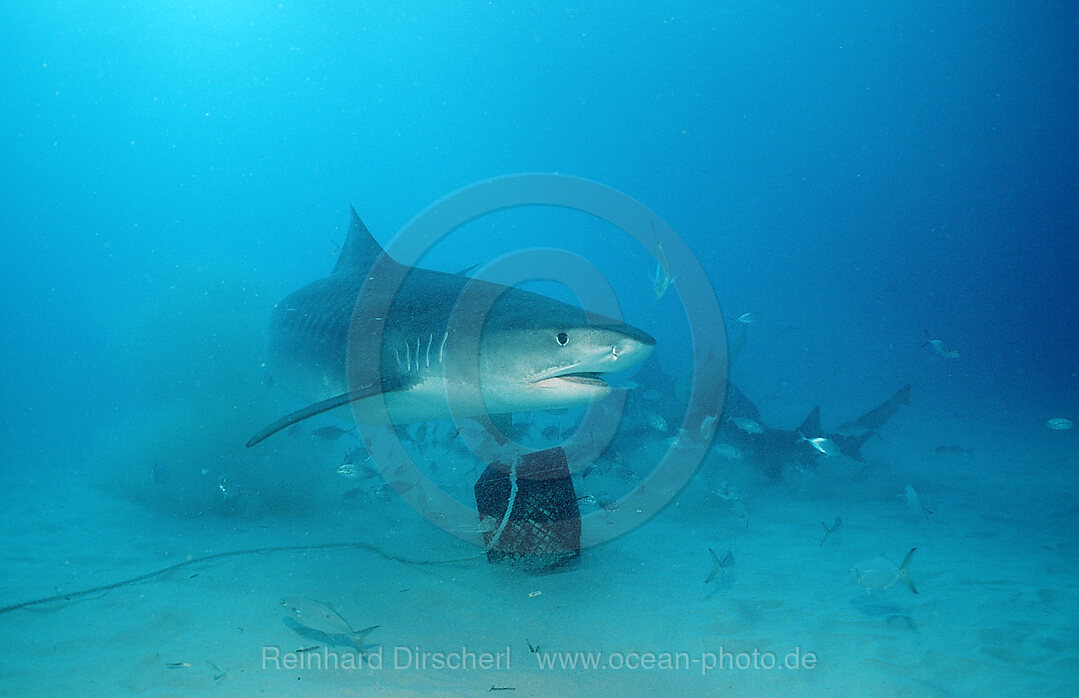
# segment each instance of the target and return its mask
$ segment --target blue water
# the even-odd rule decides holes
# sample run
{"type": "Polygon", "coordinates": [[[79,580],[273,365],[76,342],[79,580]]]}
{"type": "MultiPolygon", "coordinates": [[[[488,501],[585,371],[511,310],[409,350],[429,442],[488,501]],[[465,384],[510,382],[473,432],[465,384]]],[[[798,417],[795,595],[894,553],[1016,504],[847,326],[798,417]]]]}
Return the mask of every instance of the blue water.
{"type": "MultiPolygon", "coordinates": [[[[11,2],[0,9],[0,53],[4,69],[0,131],[4,164],[3,251],[0,269],[4,482],[47,499],[48,487],[85,488],[87,498],[132,500],[129,474],[165,457],[144,447],[170,418],[177,433],[192,425],[154,411],[199,404],[210,420],[247,408],[239,396],[258,381],[265,321],[277,299],[331,270],[353,205],[383,244],[432,202],[480,180],[522,172],[557,172],[603,183],[646,205],[685,241],[708,275],[732,331],[744,311],[760,314],[730,377],[757,402],[767,423],[792,430],[815,404],[822,405],[826,426],[856,416],[912,382],[912,401],[868,450],[900,492],[909,481],[932,490],[938,508],[964,501],[955,519],[977,523],[1004,509],[1065,559],[1023,569],[1016,583],[1068,589],[1044,576],[1076,569],[1075,526],[1077,432],[1049,430],[1049,417],[1079,418],[1079,243],[1079,8],[1069,3],[692,3],[622,8],[603,3],[266,3],[189,1],[185,3],[11,2]],[[975,452],[977,463],[933,461],[936,446],[955,443],[975,452]],[[923,344],[926,331],[959,351],[958,359],[941,358],[923,344]],[[1041,500],[1053,514],[1041,520],[1030,507],[1041,500]]],[[[424,264],[451,272],[534,244],[579,252],[608,277],[627,319],[660,339],[657,354],[675,376],[687,370],[688,336],[676,286],[660,301],[651,294],[655,259],[622,230],[580,213],[528,207],[475,220],[429,254],[424,264]]],[[[206,426],[169,437],[167,459],[199,471],[231,431],[217,419],[220,432],[198,445],[206,426]]],[[[1038,651],[1066,654],[1050,675],[1075,677],[1076,602],[1072,596],[1062,607],[1061,636],[1038,651]]],[[[206,494],[197,489],[177,497],[184,505],[122,509],[135,530],[150,516],[167,537],[170,517],[206,494]]],[[[306,512],[333,508],[338,494],[331,469],[326,481],[297,493],[306,512]]],[[[263,482],[266,497],[250,511],[288,517],[288,492],[263,482]]],[[[62,582],[46,564],[38,586],[16,589],[0,603],[47,593],[62,582]]],[[[668,510],[669,531],[697,531],[703,512],[691,501],[685,530],[668,510]]],[[[900,558],[909,542],[897,538],[889,549],[868,551],[900,558]]],[[[946,576],[964,577],[945,557],[946,576]]],[[[222,513],[207,505],[207,527],[222,513]]],[[[813,498],[795,487],[784,496],[813,498]]]]}

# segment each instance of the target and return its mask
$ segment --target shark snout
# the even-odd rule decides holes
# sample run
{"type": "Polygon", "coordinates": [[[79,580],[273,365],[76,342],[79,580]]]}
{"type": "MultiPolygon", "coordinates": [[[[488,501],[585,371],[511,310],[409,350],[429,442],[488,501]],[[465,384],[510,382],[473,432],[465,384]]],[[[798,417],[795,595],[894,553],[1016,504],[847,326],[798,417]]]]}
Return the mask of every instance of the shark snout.
{"type": "Polygon", "coordinates": [[[615,331],[617,336],[611,346],[610,355],[606,358],[609,363],[614,364],[607,370],[614,371],[620,371],[631,367],[647,358],[655,348],[656,341],[652,336],[645,332],[629,325],[621,325],[615,331]]]}

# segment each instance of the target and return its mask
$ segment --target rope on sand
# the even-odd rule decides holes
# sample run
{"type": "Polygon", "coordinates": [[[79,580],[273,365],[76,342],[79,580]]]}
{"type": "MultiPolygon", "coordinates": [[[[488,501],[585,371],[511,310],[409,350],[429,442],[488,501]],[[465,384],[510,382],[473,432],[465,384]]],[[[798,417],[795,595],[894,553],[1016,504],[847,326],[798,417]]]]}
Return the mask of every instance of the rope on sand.
{"type": "Polygon", "coordinates": [[[329,550],[352,549],[364,550],[375,554],[387,560],[410,565],[437,565],[458,563],[478,559],[478,555],[446,560],[417,560],[388,553],[370,544],[359,542],[341,542],[310,545],[280,546],[234,550],[190,559],[144,574],[97,587],[40,598],[0,607],[0,614],[26,608],[59,601],[66,601],[134,584],[167,574],[182,568],[218,559],[258,554],[285,552],[311,552],[329,550]]]}

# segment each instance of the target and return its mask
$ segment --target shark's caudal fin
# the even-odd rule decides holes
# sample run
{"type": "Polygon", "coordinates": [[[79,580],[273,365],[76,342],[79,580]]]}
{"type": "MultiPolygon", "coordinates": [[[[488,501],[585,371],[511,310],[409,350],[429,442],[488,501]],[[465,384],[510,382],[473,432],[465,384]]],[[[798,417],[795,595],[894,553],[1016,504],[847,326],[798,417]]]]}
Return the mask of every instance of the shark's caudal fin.
{"type": "Polygon", "coordinates": [[[354,273],[363,273],[370,269],[380,256],[386,254],[382,246],[378,243],[357,214],[354,207],[350,206],[351,218],[350,226],[338,260],[333,271],[333,275],[338,275],[354,273]]]}
{"type": "Polygon", "coordinates": [[[818,437],[822,435],[820,419],[820,407],[816,406],[807,416],[801,425],[798,430],[804,437],[810,439],[818,437]]]}
{"type": "Polygon", "coordinates": [[[381,393],[408,388],[406,382],[383,379],[379,384],[353,390],[307,406],[291,413],[274,422],[261,430],[246,443],[246,447],[252,447],[274,434],[296,423],[356,401],[381,393]]]}
{"type": "Polygon", "coordinates": [[[909,404],[911,385],[907,384],[901,388],[889,399],[877,407],[862,415],[856,419],[841,425],[836,429],[840,431],[858,431],[862,430],[875,431],[884,426],[894,415],[901,405],[909,404]]]}
{"type": "Polygon", "coordinates": [[[874,436],[881,437],[874,431],[869,431],[858,435],[850,436],[839,434],[832,434],[827,436],[838,446],[841,453],[849,458],[858,462],[865,462],[860,450],[863,445],[870,437],[874,436]]]}
{"type": "Polygon", "coordinates": [[[761,421],[760,411],[752,402],[739,388],[729,381],[727,387],[727,394],[723,409],[723,413],[725,418],[729,419],[737,417],[745,417],[757,422],[761,421]]]}

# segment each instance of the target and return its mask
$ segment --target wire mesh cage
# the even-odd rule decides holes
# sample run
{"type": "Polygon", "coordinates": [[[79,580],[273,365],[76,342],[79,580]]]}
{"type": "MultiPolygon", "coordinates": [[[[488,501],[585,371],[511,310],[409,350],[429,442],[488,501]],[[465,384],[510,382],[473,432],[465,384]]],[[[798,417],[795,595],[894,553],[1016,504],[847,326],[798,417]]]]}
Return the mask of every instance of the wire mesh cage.
{"type": "Polygon", "coordinates": [[[529,572],[544,572],[566,565],[580,555],[581,525],[580,511],[564,451],[557,447],[524,455],[509,465],[494,462],[487,467],[475,485],[475,494],[480,521],[490,524],[484,535],[489,563],[514,564],[529,572]]]}

